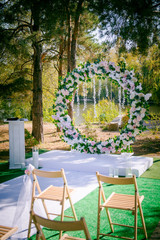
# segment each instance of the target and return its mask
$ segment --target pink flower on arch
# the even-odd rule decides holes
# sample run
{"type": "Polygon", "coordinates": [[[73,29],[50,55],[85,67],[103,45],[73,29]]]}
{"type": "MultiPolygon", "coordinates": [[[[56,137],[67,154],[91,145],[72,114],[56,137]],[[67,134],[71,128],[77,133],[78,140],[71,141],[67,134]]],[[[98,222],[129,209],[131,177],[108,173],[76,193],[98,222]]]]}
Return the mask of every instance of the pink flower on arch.
{"type": "Polygon", "coordinates": [[[92,141],[91,144],[93,147],[95,145],[95,141],[92,141]]]}
{"type": "Polygon", "coordinates": [[[93,154],[94,151],[92,147],[89,147],[90,152],[92,152],[93,154]]]}
{"type": "Polygon", "coordinates": [[[128,132],[128,136],[131,137],[132,137],[132,132],[128,132]]]}
{"type": "Polygon", "coordinates": [[[104,146],[101,150],[101,152],[106,152],[107,150],[106,146],[105,148],[104,146]]]}
{"type": "Polygon", "coordinates": [[[79,74],[78,73],[74,73],[74,76],[79,79],[79,74]]]}

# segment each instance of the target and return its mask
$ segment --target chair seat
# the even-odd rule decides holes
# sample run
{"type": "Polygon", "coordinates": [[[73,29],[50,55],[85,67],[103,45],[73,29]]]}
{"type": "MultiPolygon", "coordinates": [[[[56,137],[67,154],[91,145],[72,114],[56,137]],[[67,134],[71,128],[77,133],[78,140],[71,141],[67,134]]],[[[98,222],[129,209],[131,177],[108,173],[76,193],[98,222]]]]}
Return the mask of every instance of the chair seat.
{"type": "MultiPolygon", "coordinates": [[[[113,193],[106,201],[103,205],[100,206],[102,207],[113,208],[120,209],[129,210],[133,211],[135,208],[135,197],[134,195],[130,195],[122,194],[113,193]]],[[[144,196],[139,196],[139,199],[141,203],[144,198],[144,196]]]]}
{"type": "MultiPolygon", "coordinates": [[[[34,198],[40,199],[53,200],[58,201],[62,201],[63,193],[64,188],[62,187],[58,187],[50,185],[48,188],[43,191],[38,195],[34,198]]],[[[66,195],[65,199],[68,199],[68,195],[66,191],[66,195]]],[[[73,190],[74,189],[69,189],[70,194],[73,190]]]]}
{"type": "Polygon", "coordinates": [[[8,227],[0,225],[0,240],[6,240],[7,239],[17,231],[19,229],[16,227],[8,227]]]}

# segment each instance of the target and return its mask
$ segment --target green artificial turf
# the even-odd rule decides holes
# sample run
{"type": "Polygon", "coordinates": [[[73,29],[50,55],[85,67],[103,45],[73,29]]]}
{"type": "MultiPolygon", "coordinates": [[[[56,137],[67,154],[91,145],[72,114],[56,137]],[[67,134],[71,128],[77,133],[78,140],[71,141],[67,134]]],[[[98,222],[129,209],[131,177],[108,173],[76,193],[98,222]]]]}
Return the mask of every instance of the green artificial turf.
{"type": "MultiPolygon", "coordinates": [[[[143,178],[138,178],[137,181],[140,195],[144,195],[144,199],[142,203],[142,207],[146,225],[148,236],[149,238],[156,227],[159,221],[160,211],[160,207],[158,199],[160,199],[160,180],[143,178]]],[[[90,234],[92,239],[96,239],[97,223],[97,215],[98,193],[98,188],[84,198],[78,202],[74,204],[75,208],[78,218],[85,217],[90,234]]],[[[133,224],[134,219],[132,214],[128,211],[120,210],[115,210],[111,209],[111,216],[113,221],[116,222],[116,221],[123,224],[133,224]]],[[[113,191],[121,193],[122,192],[128,194],[133,194],[133,189],[129,186],[114,186],[104,184],[104,188],[107,193],[108,197],[113,191]]],[[[116,235],[126,236],[133,237],[133,229],[123,228],[125,227],[114,226],[116,235]]],[[[101,231],[106,233],[110,233],[110,229],[105,211],[103,211],[101,217],[101,231]]],[[[57,232],[51,231],[44,228],[44,232],[47,239],[51,240],[52,239],[58,239],[57,232]]],[[[70,236],[84,237],[83,233],[79,232],[67,232],[70,236]]],[[[144,237],[143,230],[138,230],[138,240],[143,239],[144,237]]],[[[71,214],[71,209],[67,209],[64,214],[71,214]]],[[[140,217],[138,217],[138,224],[141,225],[140,217]]],[[[103,239],[112,239],[114,238],[108,237],[103,237],[103,239]]],[[[35,239],[35,235],[30,238],[33,240],[35,239]]]]}
{"type": "MultiPolygon", "coordinates": [[[[8,161],[4,161],[0,163],[0,183],[3,183],[4,182],[12,179],[22,175],[24,174],[24,170],[26,169],[9,169],[9,165],[8,161]]],[[[32,152],[28,152],[30,153],[26,153],[25,157],[26,159],[32,157],[32,152]]],[[[39,149],[39,154],[41,154],[47,152],[47,150],[39,149]]]]}
{"type": "Polygon", "coordinates": [[[146,178],[160,179],[160,158],[155,158],[157,157],[153,158],[154,160],[153,165],[142,174],[141,177],[146,178]]]}
{"type": "MultiPolygon", "coordinates": [[[[142,203],[143,212],[146,224],[148,234],[149,238],[156,227],[159,221],[160,211],[159,198],[160,200],[160,158],[154,158],[154,163],[141,177],[137,179],[140,195],[144,195],[145,197],[142,203]]],[[[92,239],[96,239],[97,219],[98,190],[98,189],[92,192],[80,201],[74,204],[75,208],[78,218],[85,217],[89,230],[92,239]]],[[[0,163],[0,183],[4,182],[24,174],[24,170],[18,169],[9,169],[8,162],[4,162],[0,163]]],[[[124,224],[131,224],[133,217],[131,214],[124,211],[117,210],[111,211],[111,217],[113,214],[113,221],[120,219],[120,222],[124,224]]],[[[123,186],[107,186],[106,184],[105,189],[108,193],[108,195],[113,191],[119,191],[125,190],[124,194],[125,193],[130,194],[131,190],[129,186],[127,188],[123,186]]],[[[105,212],[104,210],[102,214],[101,227],[101,231],[109,232],[110,230],[105,212]]],[[[58,234],[52,231],[44,229],[45,235],[48,240],[54,239],[58,239],[58,234]]],[[[122,235],[122,230],[124,228],[116,226],[115,229],[116,233],[122,235]]],[[[68,233],[68,234],[80,237],[85,237],[81,232],[77,233],[68,233]]],[[[138,230],[138,240],[144,237],[142,230],[138,230]]],[[[126,231],[126,227],[124,232],[123,231],[123,235],[128,235],[131,237],[130,229],[126,231]]],[[[67,209],[64,214],[71,214],[71,209],[67,209]]],[[[26,154],[26,158],[32,157],[32,152],[26,154]]],[[[40,150],[39,152],[40,154],[45,152],[45,150],[40,150]]],[[[103,239],[114,239],[112,238],[104,237],[103,239]]],[[[32,236],[31,239],[34,240],[36,236],[32,236]]]]}
{"type": "Polygon", "coordinates": [[[0,163],[0,183],[3,183],[4,182],[12,179],[22,175],[24,174],[24,170],[20,169],[9,169],[9,165],[8,161],[3,161],[5,162],[0,163]]]}

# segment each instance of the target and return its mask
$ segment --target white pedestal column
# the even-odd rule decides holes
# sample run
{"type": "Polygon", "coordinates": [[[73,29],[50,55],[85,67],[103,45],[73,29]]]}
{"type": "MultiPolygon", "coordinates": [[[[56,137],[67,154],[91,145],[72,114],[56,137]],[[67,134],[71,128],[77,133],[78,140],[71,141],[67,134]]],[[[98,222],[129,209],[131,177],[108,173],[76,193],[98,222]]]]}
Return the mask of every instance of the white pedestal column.
{"type": "Polygon", "coordinates": [[[25,144],[24,127],[24,121],[8,121],[9,123],[9,157],[10,155],[9,168],[11,169],[20,168],[24,168],[25,166],[25,144]]]}

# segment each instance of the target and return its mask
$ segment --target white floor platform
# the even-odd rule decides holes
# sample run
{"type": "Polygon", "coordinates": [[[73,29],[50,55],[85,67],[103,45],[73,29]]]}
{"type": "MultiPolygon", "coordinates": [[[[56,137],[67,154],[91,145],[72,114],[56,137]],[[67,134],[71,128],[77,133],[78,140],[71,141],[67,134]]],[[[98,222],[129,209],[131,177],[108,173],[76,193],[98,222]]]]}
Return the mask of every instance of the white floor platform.
{"type": "MultiPolygon", "coordinates": [[[[80,153],[76,151],[66,151],[54,150],[56,151],[51,151],[43,154],[39,156],[39,164],[43,167],[48,168],[52,168],[57,169],[64,168],[64,170],[74,171],[85,172],[96,173],[96,171],[98,171],[103,174],[108,175],[109,173],[109,169],[112,168],[117,168],[118,170],[119,176],[125,176],[126,174],[126,170],[128,167],[129,162],[126,158],[125,160],[121,155],[105,154],[90,154],[80,153]]],[[[136,175],[136,177],[138,177],[142,175],[153,163],[153,158],[149,157],[132,156],[131,159],[131,163],[132,173],[136,175]]],[[[30,159],[27,161],[29,162],[32,160],[30,159]]]]}
{"type": "MultiPolygon", "coordinates": [[[[125,175],[127,166],[127,162],[123,160],[120,156],[116,155],[98,155],[82,154],[75,151],[67,152],[69,151],[50,151],[39,156],[39,164],[43,169],[50,170],[58,170],[64,168],[66,175],[69,187],[74,188],[75,190],[72,197],[74,203],[85,197],[89,193],[95,189],[98,186],[96,176],[96,171],[99,171],[100,173],[108,175],[109,173],[109,168],[119,168],[119,176],[125,175]]],[[[21,189],[23,185],[23,176],[19,177],[1,184],[0,185],[0,225],[12,226],[13,220],[15,214],[18,197],[20,193],[21,189]]],[[[145,157],[136,157],[132,156],[132,172],[138,177],[150,167],[153,163],[153,159],[145,157]]],[[[27,234],[28,222],[28,216],[26,213],[23,219],[23,233],[19,239],[26,239],[27,234]]],[[[50,183],[43,180],[43,186],[44,188],[50,183]]],[[[32,159],[27,159],[26,163],[32,162],[32,159]]],[[[59,209],[59,205],[54,205],[54,208],[59,209]]],[[[53,208],[53,205],[49,204],[49,208],[53,208]]],[[[34,228],[32,232],[34,234],[34,228]]],[[[66,204],[66,209],[68,206],[66,204]]]]}

